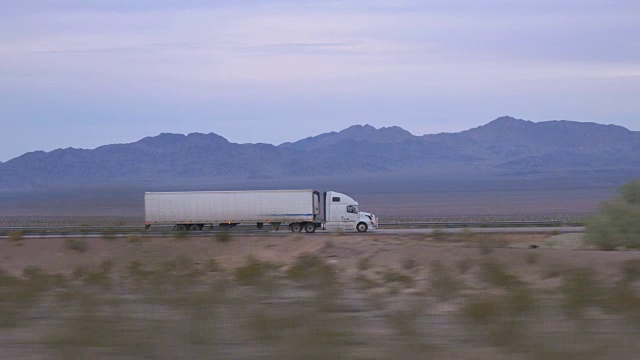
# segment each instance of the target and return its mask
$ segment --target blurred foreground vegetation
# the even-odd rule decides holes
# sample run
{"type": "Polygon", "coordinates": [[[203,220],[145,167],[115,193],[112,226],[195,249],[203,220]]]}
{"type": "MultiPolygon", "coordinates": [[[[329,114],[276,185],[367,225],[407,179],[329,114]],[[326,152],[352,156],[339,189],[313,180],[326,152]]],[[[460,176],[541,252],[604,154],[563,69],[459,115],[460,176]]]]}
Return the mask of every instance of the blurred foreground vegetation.
{"type": "Polygon", "coordinates": [[[520,260],[525,271],[514,271],[499,257],[478,247],[476,254],[450,262],[434,260],[424,264],[409,257],[398,264],[376,264],[369,256],[358,259],[356,268],[346,271],[319,255],[303,255],[291,264],[285,265],[248,257],[244,263],[232,269],[224,269],[214,258],[204,263],[182,256],[149,264],[136,260],[118,267],[108,258],[90,266],[78,266],[68,273],[47,273],[36,267],[28,267],[19,275],[0,270],[0,345],[4,358],[101,359],[256,359],[385,359],[412,358],[633,359],[640,349],[637,339],[640,334],[640,259],[623,260],[612,276],[604,278],[594,269],[586,267],[565,268],[558,272],[541,271],[537,250],[530,250],[520,260]],[[539,280],[526,275],[540,272],[539,280]]]}
{"type": "Polygon", "coordinates": [[[602,203],[597,214],[588,219],[587,224],[586,240],[588,244],[592,244],[603,250],[613,250],[617,248],[623,248],[640,249],[640,180],[636,180],[622,186],[618,190],[618,195],[614,199],[602,203]]]}

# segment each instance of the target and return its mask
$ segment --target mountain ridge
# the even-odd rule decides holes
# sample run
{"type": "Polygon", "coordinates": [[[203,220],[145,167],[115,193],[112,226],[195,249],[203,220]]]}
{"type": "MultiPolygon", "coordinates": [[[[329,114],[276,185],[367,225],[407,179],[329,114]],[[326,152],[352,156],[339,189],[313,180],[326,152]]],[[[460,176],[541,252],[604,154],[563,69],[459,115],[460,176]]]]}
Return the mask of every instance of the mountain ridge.
{"type": "Polygon", "coordinates": [[[192,182],[245,181],[275,180],[302,177],[331,177],[429,174],[433,176],[455,173],[489,172],[502,175],[523,176],[536,173],[631,171],[640,171],[640,133],[620,126],[559,120],[536,122],[503,116],[483,125],[456,133],[414,135],[399,126],[376,128],[370,125],[354,125],[340,131],[325,133],[278,145],[262,143],[233,143],[213,132],[182,134],[163,133],[126,144],[109,144],[90,149],[71,148],[29,152],[0,164],[0,189],[22,189],[109,183],[116,182],[130,184],[180,184],[192,182]]]}

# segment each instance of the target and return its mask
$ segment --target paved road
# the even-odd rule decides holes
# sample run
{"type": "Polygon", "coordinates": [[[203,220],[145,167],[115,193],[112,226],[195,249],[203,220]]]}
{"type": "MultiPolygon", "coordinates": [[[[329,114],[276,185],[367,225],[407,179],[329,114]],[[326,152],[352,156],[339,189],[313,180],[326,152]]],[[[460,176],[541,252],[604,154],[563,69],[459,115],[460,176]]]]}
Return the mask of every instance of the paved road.
{"type": "MultiPolygon", "coordinates": [[[[577,226],[558,226],[554,227],[508,227],[486,228],[444,228],[440,229],[426,228],[398,229],[383,229],[371,230],[367,233],[347,232],[341,233],[346,236],[361,235],[396,235],[419,234],[430,234],[434,232],[449,234],[461,233],[467,231],[474,233],[580,233],[584,232],[585,227],[577,226]]],[[[105,233],[54,233],[36,234],[25,234],[22,238],[65,238],[76,237],[80,238],[84,237],[95,238],[105,237],[105,233]]],[[[234,229],[229,232],[234,235],[251,235],[288,234],[289,232],[283,229],[277,232],[254,229],[234,229]]],[[[147,233],[133,233],[111,234],[109,236],[126,237],[134,235],[149,236],[175,236],[175,233],[169,232],[151,232],[147,233]]],[[[186,236],[195,237],[200,237],[213,236],[220,231],[202,231],[195,233],[190,233],[186,236]]],[[[334,232],[318,230],[313,236],[334,235],[334,232]]],[[[8,236],[0,236],[0,238],[8,238],[8,236]]],[[[302,235],[307,235],[303,231],[302,235]]]]}
{"type": "Polygon", "coordinates": [[[509,227],[487,228],[453,228],[431,229],[380,229],[373,231],[377,233],[390,234],[429,234],[435,231],[449,234],[454,233],[461,233],[467,231],[475,233],[557,233],[583,233],[586,227],[578,226],[561,226],[559,227],[509,227]]]}

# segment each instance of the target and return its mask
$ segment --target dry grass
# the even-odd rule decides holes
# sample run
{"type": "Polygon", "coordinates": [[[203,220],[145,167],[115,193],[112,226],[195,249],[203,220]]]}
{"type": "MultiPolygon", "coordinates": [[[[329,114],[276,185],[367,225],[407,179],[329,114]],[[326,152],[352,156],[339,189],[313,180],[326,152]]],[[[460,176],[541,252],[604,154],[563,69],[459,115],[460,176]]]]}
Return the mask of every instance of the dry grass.
{"type": "Polygon", "coordinates": [[[217,233],[216,234],[216,240],[221,243],[227,243],[231,241],[232,240],[232,236],[229,231],[221,231],[217,233]]]}
{"type": "Polygon", "coordinates": [[[86,240],[77,238],[69,238],[65,240],[65,248],[75,251],[79,253],[83,253],[87,251],[88,249],[88,244],[86,240]]]}
{"type": "Polygon", "coordinates": [[[566,267],[560,264],[554,263],[553,264],[547,265],[543,270],[542,278],[545,279],[554,279],[560,277],[566,269],[566,267]]]}
{"type": "Polygon", "coordinates": [[[488,255],[494,252],[495,244],[491,241],[487,239],[481,239],[479,243],[479,250],[482,255],[488,255]]]}
{"type": "Polygon", "coordinates": [[[234,273],[236,282],[242,285],[263,285],[268,282],[273,283],[277,281],[271,277],[274,273],[278,266],[274,264],[257,260],[255,257],[248,256],[245,264],[235,269],[234,273]]]}
{"type": "Polygon", "coordinates": [[[139,243],[143,241],[143,238],[139,235],[133,234],[128,236],[128,242],[133,243],[139,243]]]}
{"type": "Polygon", "coordinates": [[[220,264],[214,259],[208,259],[206,263],[205,264],[205,270],[208,272],[218,272],[222,271],[222,268],[220,264]]]}
{"type": "Polygon", "coordinates": [[[444,266],[442,262],[438,260],[434,260],[430,265],[430,283],[433,294],[441,300],[449,300],[454,298],[463,287],[463,282],[456,277],[452,271],[444,266]]]}
{"type": "Polygon", "coordinates": [[[464,257],[466,258],[460,259],[456,262],[456,266],[459,271],[460,274],[464,274],[468,272],[473,266],[473,261],[474,260],[469,257],[464,257]]]}
{"type": "Polygon", "coordinates": [[[626,283],[631,283],[635,282],[640,279],[640,259],[630,259],[625,261],[620,265],[620,269],[623,276],[623,281],[628,282],[626,283]]]}
{"type": "Polygon", "coordinates": [[[371,268],[372,266],[372,262],[370,257],[362,257],[364,258],[360,258],[357,262],[357,269],[361,271],[365,271],[371,268]]]}
{"type": "Polygon", "coordinates": [[[563,302],[565,313],[571,318],[582,318],[586,310],[591,307],[596,307],[602,303],[604,292],[594,269],[585,267],[572,269],[565,271],[563,278],[563,283],[560,289],[564,302],[563,302]]]}
{"type": "Polygon", "coordinates": [[[367,290],[379,287],[380,283],[364,275],[360,274],[358,274],[354,279],[355,282],[357,287],[361,289],[367,290]]]}
{"type": "Polygon", "coordinates": [[[480,271],[479,275],[480,279],[490,285],[507,289],[516,287],[522,285],[522,282],[514,275],[508,272],[503,265],[493,260],[486,260],[480,264],[480,271]]]}
{"type": "Polygon", "coordinates": [[[430,236],[434,241],[439,242],[445,241],[449,239],[450,237],[448,234],[441,230],[436,228],[437,229],[433,229],[430,236]]]}
{"type": "Polygon", "coordinates": [[[289,268],[286,273],[288,278],[296,282],[304,284],[313,287],[323,287],[336,285],[337,279],[337,274],[335,269],[318,256],[312,255],[305,255],[298,258],[289,268]]]}
{"type": "MultiPolygon", "coordinates": [[[[18,271],[0,271],[0,321],[3,351],[20,351],[45,358],[267,358],[346,358],[381,359],[422,357],[447,358],[609,358],[633,358],[640,348],[634,340],[640,319],[640,296],[636,289],[640,274],[635,254],[619,252],[606,253],[512,249],[483,257],[466,242],[445,246],[422,241],[404,243],[397,239],[369,241],[345,235],[339,240],[293,239],[284,248],[297,255],[286,258],[278,246],[257,254],[256,239],[248,241],[237,235],[232,243],[162,240],[155,239],[134,244],[96,239],[90,251],[79,257],[65,250],[66,272],[56,273],[49,264],[38,259],[37,265],[24,266],[18,271]],[[543,279],[536,277],[552,268],[558,263],[551,278],[543,279]],[[326,260],[324,241],[332,245],[331,261],[326,260]],[[105,247],[122,248],[122,252],[99,252],[105,247]],[[527,260],[531,253],[542,254],[533,261],[527,260]],[[167,246],[170,251],[158,252],[158,246],[167,246]],[[187,247],[198,248],[192,252],[182,251],[187,247]],[[246,257],[254,251],[259,257],[246,257]],[[606,261],[601,256],[616,257],[606,261]]],[[[42,250],[30,241],[20,248],[4,243],[9,257],[32,248],[42,250]]],[[[50,248],[59,251],[63,241],[50,248]]]]}
{"type": "Polygon", "coordinates": [[[418,321],[424,312],[424,307],[419,305],[417,306],[413,306],[406,309],[392,311],[385,314],[385,318],[386,322],[395,334],[402,337],[414,337],[420,335],[419,325],[418,321]]]}
{"type": "Polygon", "coordinates": [[[49,292],[57,288],[65,286],[67,282],[63,276],[56,274],[45,274],[39,267],[29,267],[24,269],[22,278],[15,276],[0,268],[0,328],[15,327],[19,326],[27,321],[31,310],[40,300],[44,294],[49,292]]]}
{"type": "Polygon", "coordinates": [[[414,286],[415,281],[411,276],[404,274],[399,271],[392,269],[388,268],[383,271],[383,280],[387,283],[391,283],[400,284],[406,287],[410,287],[414,286]]]}
{"type": "Polygon", "coordinates": [[[406,258],[408,259],[403,260],[402,264],[402,268],[405,270],[411,270],[417,267],[418,265],[417,261],[415,259],[411,258],[406,258]]]}
{"type": "Polygon", "coordinates": [[[118,230],[114,228],[108,228],[110,229],[105,229],[102,234],[102,237],[107,240],[112,240],[116,239],[116,234],[118,234],[118,230]]]}
{"type": "Polygon", "coordinates": [[[16,242],[23,240],[24,236],[24,232],[19,230],[15,230],[17,231],[9,231],[7,234],[10,240],[16,242]]]}
{"type": "Polygon", "coordinates": [[[464,319],[477,324],[490,324],[496,321],[501,312],[501,304],[495,297],[483,296],[477,296],[468,300],[461,309],[461,313],[464,319]]]}
{"type": "Polygon", "coordinates": [[[536,252],[530,252],[525,255],[525,262],[530,265],[534,265],[538,263],[540,259],[541,255],[540,253],[536,252]]]}

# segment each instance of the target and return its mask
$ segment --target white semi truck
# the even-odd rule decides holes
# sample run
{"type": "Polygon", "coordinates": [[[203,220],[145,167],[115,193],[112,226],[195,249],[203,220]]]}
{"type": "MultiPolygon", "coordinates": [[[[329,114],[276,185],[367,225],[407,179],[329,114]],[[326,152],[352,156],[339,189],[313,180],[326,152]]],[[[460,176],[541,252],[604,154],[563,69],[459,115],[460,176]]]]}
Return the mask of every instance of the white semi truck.
{"type": "Polygon", "coordinates": [[[147,229],[154,225],[172,225],[176,231],[198,231],[208,228],[228,229],[239,224],[256,224],[259,229],[269,225],[276,230],[281,226],[288,226],[292,232],[315,232],[317,228],[328,230],[354,230],[362,232],[379,227],[376,215],[359,211],[358,202],[347,195],[332,191],[320,192],[313,190],[258,190],[254,191],[200,191],[178,192],[145,192],[145,225],[147,229]]]}

